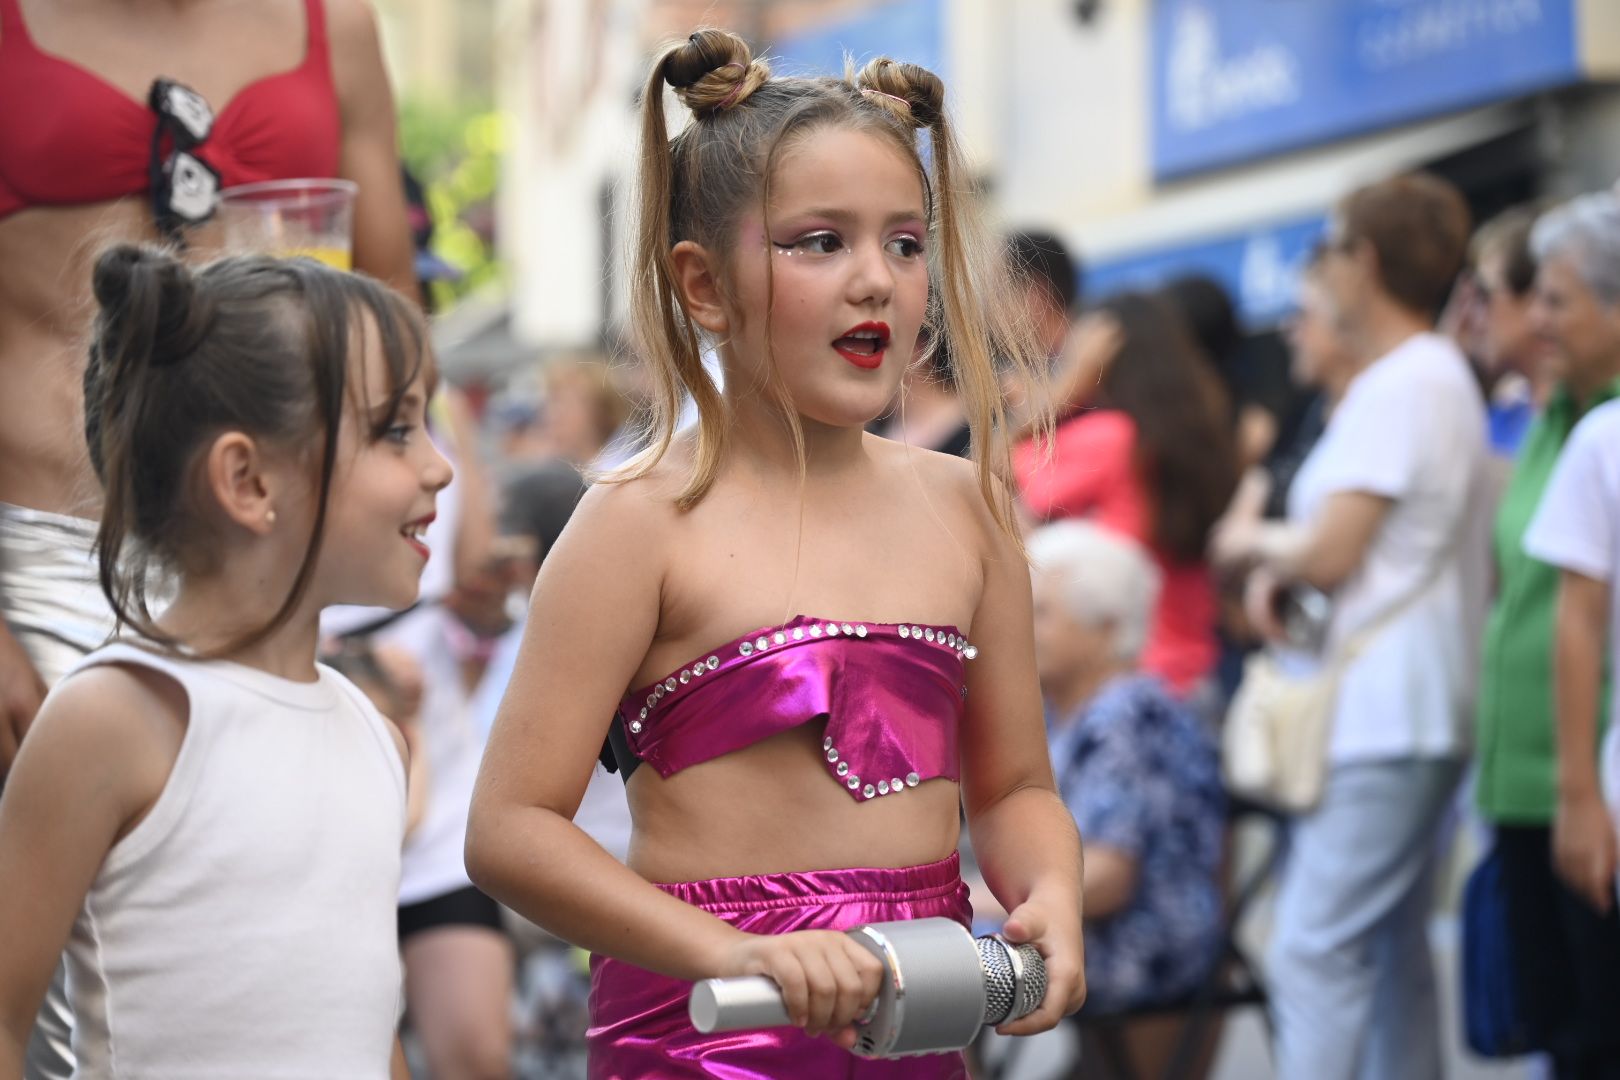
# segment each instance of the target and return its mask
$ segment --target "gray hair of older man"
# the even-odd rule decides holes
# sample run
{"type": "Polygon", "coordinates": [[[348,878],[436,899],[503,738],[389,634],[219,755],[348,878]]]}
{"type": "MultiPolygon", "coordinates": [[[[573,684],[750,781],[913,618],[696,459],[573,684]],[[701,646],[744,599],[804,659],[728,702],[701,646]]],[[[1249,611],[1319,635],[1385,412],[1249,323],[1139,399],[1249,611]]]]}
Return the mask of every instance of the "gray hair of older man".
{"type": "Polygon", "coordinates": [[[1148,553],[1139,543],[1088,521],[1068,520],[1039,528],[1028,538],[1028,551],[1041,588],[1054,588],[1069,616],[1086,626],[1113,626],[1115,655],[1122,661],[1135,661],[1144,647],[1160,591],[1162,575],[1148,553]]]}
{"type": "Polygon", "coordinates": [[[1531,233],[1531,247],[1538,264],[1550,258],[1569,258],[1580,278],[1599,300],[1608,305],[1620,304],[1620,199],[1608,191],[1582,195],[1552,209],[1540,217],[1531,233]]]}

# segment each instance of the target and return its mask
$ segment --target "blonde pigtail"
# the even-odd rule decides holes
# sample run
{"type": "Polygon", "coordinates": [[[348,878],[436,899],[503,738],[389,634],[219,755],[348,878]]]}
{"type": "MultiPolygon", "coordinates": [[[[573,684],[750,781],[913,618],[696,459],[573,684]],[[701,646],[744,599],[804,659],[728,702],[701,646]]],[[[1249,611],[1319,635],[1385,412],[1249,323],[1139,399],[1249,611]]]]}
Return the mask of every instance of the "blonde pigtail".
{"type": "Polygon", "coordinates": [[[739,106],[770,77],[768,67],[753,60],[741,40],[724,31],[702,30],[663,52],[643,89],[640,159],[639,221],[632,295],[632,324],[642,355],[652,368],[655,384],[649,427],[650,445],[626,467],[604,478],[611,482],[639,478],[654,469],[672,446],[684,391],[691,394],[699,415],[694,467],[676,502],[684,511],[699,503],[712,485],[724,455],[730,426],[727,405],[703,364],[703,350],[696,328],[685,311],[675,281],[672,250],[677,240],[670,213],[676,186],[676,167],[663,104],[664,86],[670,86],[699,122],[739,106]]]}
{"type": "MultiPolygon", "coordinates": [[[[1006,252],[986,235],[978,208],[963,204],[974,195],[958,186],[964,168],[945,112],[943,81],[925,68],[880,57],[866,65],[855,82],[866,99],[917,129],[928,131],[931,144],[930,209],[939,304],[930,315],[950,345],[952,370],[969,426],[981,493],[999,526],[1013,539],[1020,539],[1009,485],[996,482],[1011,475],[1011,448],[1003,435],[1008,425],[998,365],[1005,365],[1028,386],[1038,386],[1045,380],[1045,367],[1030,324],[1017,316],[1020,308],[1012,294],[1006,252]]],[[[1043,413],[1036,426],[1043,437],[1050,435],[1052,420],[1043,413]]]]}

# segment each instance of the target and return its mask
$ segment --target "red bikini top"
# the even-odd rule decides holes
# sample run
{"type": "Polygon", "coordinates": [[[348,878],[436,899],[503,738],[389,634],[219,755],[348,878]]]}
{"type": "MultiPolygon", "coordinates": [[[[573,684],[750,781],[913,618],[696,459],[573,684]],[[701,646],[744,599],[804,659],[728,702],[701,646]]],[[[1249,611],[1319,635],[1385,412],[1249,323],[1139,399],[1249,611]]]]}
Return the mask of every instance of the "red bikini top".
{"type": "MultiPolygon", "coordinates": [[[[0,101],[8,104],[0,110],[0,219],[30,206],[92,204],[148,191],[152,136],[159,117],[150,107],[83,67],[38,49],[29,34],[17,0],[0,0],[0,101]]],[[[296,68],[253,81],[218,109],[208,139],[192,151],[219,174],[221,187],[287,177],[335,177],[340,153],[340,120],[326,39],[324,0],[305,0],[307,35],[305,58],[296,68]]]]}

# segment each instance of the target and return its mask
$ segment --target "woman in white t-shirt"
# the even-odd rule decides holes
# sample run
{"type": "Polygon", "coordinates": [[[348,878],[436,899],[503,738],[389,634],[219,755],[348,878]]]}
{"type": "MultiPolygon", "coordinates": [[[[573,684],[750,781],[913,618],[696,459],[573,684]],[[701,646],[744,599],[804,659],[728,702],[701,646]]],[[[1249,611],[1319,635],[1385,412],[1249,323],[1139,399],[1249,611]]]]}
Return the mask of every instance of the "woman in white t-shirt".
{"type": "Polygon", "coordinates": [[[1331,598],[1317,664],[1352,646],[1336,691],[1325,794],[1316,809],[1295,821],[1293,853],[1281,883],[1270,963],[1280,1078],[1429,1080],[1441,1074],[1440,1028],[1426,936],[1440,824],[1463,767],[1485,587],[1487,516],[1484,494],[1486,443],[1483,399],[1465,358],[1432,324],[1464,259],[1469,213],[1454,187],[1436,178],[1418,174],[1363,187],[1341,202],[1324,246],[1320,273],[1357,354],[1376,358],[1353,378],[1291,488],[1288,524],[1258,528],[1251,536],[1250,616],[1279,639],[1278,600],[1296,588],[1313,587],[1331,598]]]}
{"type": "Polygon", "coordinates": [[[1600,912],[1608,912],[1616,902],[1617,835],[1620,831],[1620,724],[1614,722],[1620,696],[1611,697],[1609,730],[1600,756],[1593,754],[1597,742],[1605,658],[1613,670],[1620,670],[1620,592],[1613,587],[1620,576],[1620,401],[1595,408],[1573,431],[1523,542],[1531,556],[1561,569],[1555,652],[1559,804],[1553,837],[1555,866],[1569,886],[1600,912]],[[1604,814],[1602,796],[1608,799],[1608,814],[1604,814]]]}

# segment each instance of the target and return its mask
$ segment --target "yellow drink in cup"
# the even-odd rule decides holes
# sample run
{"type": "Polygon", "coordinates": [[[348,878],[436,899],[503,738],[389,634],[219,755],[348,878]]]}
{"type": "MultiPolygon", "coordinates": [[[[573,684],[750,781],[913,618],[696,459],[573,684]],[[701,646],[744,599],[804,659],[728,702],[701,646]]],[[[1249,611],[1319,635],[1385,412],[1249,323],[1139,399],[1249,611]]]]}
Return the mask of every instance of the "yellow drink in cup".
{"type": "Polygon", "coordinates": [[[273,253],[280,257],[309,257],[337,269],[347,271],[352,269],[352,258],[350,250],[346,247],[310,247],[306,248],[295,248],[273,253]]]}
{"type": "Polygon", "coordinates": [[[340,270],[352,269],[353,208],[359,185],[347,180],[307,178],[270,181],[228,188],[219,193],[217,212],[222,225],[225,249],[232,253],[255,252],[284,257],[308,256],[340,270]]]}

